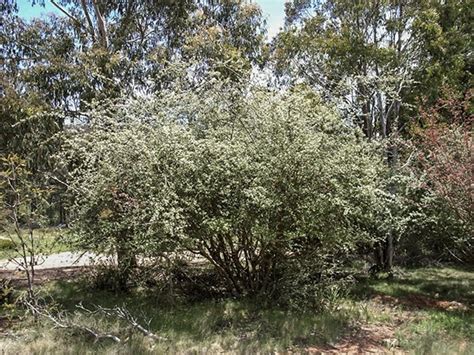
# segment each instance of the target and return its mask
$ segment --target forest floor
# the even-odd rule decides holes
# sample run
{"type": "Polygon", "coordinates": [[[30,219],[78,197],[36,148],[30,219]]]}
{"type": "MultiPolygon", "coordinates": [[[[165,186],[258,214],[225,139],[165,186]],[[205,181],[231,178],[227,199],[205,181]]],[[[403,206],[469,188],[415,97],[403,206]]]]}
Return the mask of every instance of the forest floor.
{"type": "MultiPolygon", "coordinates": [[[[89,267],[64,267],[39,270],[37,276],[41,281],[37,287],[51,309],[62,309],[68,312],[63,318],[121,338],[120,344],[107,339],[99,341],[76,330],[60,329],[46,318],[36,323],[32,317],[3,305],[0,317],[0,352],[20,354],[52,353],[81,354],[94,353],[119,354],[204,353],[326,353],[330,354],[389,353],[450,354],[474,354],[474,271],[453,267],[439,267],[398,270],[394,279],[361,279],[334,309],[323,312],[291,312],[275,306],[263,306],[257,301],[226,298],[212,298],[190,299],[185,296],[178,297],[146,288],[138,288],[128,292],[114,292],[91,287],[89,267]],[[95,312],[84,313],[77,308],[80,303],[92,310],[94,306],[111,307],[123,306],[160,339],[154,340],[132,329],[120,319],[95,312]]],[[[0,278],[10,277],[22,281],[18,273],[4,271],[0,278]]]]}

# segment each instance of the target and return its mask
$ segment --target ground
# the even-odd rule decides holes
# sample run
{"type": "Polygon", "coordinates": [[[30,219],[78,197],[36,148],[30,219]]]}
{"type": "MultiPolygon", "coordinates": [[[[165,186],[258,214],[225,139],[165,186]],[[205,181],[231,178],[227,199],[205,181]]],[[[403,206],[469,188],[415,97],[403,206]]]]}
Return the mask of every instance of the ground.
{"type": "MultiPolygon", "coordinates": [[[[70,319],[79,324],[86,324],[121,337],[122,343],[116,344],[110,341],[95,341],[83,334],[54,328],[46,319],[36,323],[30,317],[8,316],[8,309],[3,311],[0,347],[6,353],[243,353],[381,353],[458,354],[474,354],[473,306],[474,302],[474,271],[455,267],[422,268],[398,271],[393,279],[361,279],[335,308],[324,312],[292,312],[269,305],[264,306],[255,300],[217,299],[169,299],[165,294],[139,288],[127,293],[121,293],[92,289],[85,276],[91,271],[86,267],[38,270],[38,278],[44,282],[39,287],[46,300],[54,300],[55,307],[68,310],[70,319]],[[104,307],[124,306],[162,340],[156,341],[128,328],[119,320],[102,315],[79,312],[77,306],[81,301],[85,306],[100,305],[104,307]]],[[[19,273],[3,271],[3,277],[11,277],[19,273]]]]}
{"type": "MultiPolygon", "coordinates": [[[[138,288],[125,294],[91,288],[92,269],[90,265],[93,254],[71,251],[59,238],[61,230],[41,231],[40,249],[53,254],[42,258],[36,272],[36,283],[42,298],[54,309],[66,309],[69,319],[78,324],[93,324],[95,329],[119,336],[123,342],[118,345],[108,341],[95,341],[84,334],[55,329],[47,319],[37,322],[3,303],[0,321],[0,350],[9,353],[196,353],[267,353],[271,352],[298,353],[377,353],[474,354],[473,322],[474,292],[474,271],[457,267],[440,267],[398,270],[393,280],[382,276],[375,279],[362,275],[352,287],[350,293],[331,309],[324,311],[289,312],[274,305],[262,305],[259,301],[211,298],[194,299],[167,297],[166,292],[147,288],[138,288]],[[76,308],[81,302],[90,307],[97,305],[108,307],[123,305],[162,339],[157,342],[132,331],[119,320],[94,314],[83,314],[76,308]]],[[[11,280],[10,285],[20,290],[25,286],[26,278],[14,262],[3,259],[0,263],[0,280],[11,280]]],[[[10,256],[7,248],[0,249],[0,257],[10,256]]]]}

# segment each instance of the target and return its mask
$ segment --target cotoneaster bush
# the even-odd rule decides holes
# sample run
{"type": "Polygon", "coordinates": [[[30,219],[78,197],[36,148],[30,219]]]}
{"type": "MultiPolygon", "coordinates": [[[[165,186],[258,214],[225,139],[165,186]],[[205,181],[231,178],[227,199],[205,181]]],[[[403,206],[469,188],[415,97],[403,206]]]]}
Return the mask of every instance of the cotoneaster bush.
{"type": "Polygon", "coordinates": [[[133,269],[135,256],[156,256],[187,250],[206,258],[216,269],[230,292],[239,295],[255,294],[278,295],[290,291],[292,284],[285,282],[301,269],[298,265],[314,265],[313,273],[303,280],[316,283],[327,277],[326,270],[351,258],[358,244],[371,242],[373,237],[368,232],[383,204],[380,180],[383,175],[383,165],[380,152],[362,138],[358,131],[345,125],[332,110],[320,104],[318,97],[303,89],[288,94],[279,94],[255,89],[236,100],[225,92],[211,91],[204,96],[192,93],[163,95],[150,104],[130,101],[120,107],[94,112],[93,125],[80,135],[71,135],[66,161],[76,167],[70,170],[71,190],[74,196],[75,224],[84,246],[116,252],[124,270],[133,269]]]}

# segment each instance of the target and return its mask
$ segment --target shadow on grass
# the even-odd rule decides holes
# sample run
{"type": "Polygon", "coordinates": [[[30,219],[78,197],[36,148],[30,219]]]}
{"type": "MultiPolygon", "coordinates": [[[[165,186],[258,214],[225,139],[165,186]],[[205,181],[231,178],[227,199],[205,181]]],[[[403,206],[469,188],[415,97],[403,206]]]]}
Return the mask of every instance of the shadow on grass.
{"type": "Polygon", "coordinates": [[[105,307],[124,306],[146,324],[148,319],[150,329],[157,334],[168,339],[174,348],[178,344],[189,344],[202,344],[201,349],[208,349],[211,344],[220,344],[224,350],[243,352],[286,350],[311,346],[320,346],[336,342],[348,331],[351,317],[350,313],[343,311],[318,313],[314,312],[294,313],[275,307],[264,307],[252,299],[209,299],[197,301],[190,301],[186,299],[170,301],[167,296],[145,290],[138,289],[127,293],[118,293],[88,288],[86,284],[78,282],[61,282],[51,285],[47,290],[52,299],[62,307],[72,313],[76,310],[76,305],[81,302],[87,307],[98,305],[105,307]]]}
{"type": "Polygon", "coordinates": [[[468,306],[474,305],[474,273],[465,269],[445,268],[424,268],[407,270],[401,274],[391,279],[385,278],[369,278],[361,281],[356,285],[352,291],[352,296],[358,299],[366,299],[379,294],[388,295],[394,297],[406,297],[410,295],[417,295],[429,298],[447,301],[454,301],[464,303],[468,306]]]}

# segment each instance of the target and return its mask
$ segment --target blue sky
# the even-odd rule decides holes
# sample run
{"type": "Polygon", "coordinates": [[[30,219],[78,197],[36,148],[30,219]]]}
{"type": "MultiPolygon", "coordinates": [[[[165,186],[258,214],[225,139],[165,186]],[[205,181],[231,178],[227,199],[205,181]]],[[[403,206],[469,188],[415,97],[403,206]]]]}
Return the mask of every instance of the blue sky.
{"type": "Polygon", "coordinates": [[[268,35],[271,38],[278,33],[280,28],[283,27],[285,14],[284,13],[284,6],[285,0],[255,0],[255,3],[259,4],[263,11],[264,15],[267,20],[268,35]]]}
{"type": "MultiPolygon", "coordinates": [[[[285,0],[254,0],[254,2],[260,5],[263,11],[265,18],[267,19],[268,35],[271,38],[277,33],[284,23],[284,6],[285,0]]],[[[38,5],[32,6],[31,4],[31,0],[18,0],[19,13],[21,17],[28,18],[37,17],[49,12],[53,12],[57,13],[59,11],[47,0],[45,2],[45,6],[44,8],[38,5]]]]}

